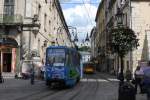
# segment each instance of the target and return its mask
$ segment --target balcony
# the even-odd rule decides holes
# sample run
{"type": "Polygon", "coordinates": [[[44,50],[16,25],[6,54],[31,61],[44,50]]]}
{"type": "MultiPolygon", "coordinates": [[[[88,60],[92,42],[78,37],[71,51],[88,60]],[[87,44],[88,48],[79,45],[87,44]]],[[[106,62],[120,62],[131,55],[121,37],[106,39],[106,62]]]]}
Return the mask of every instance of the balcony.
{"type": "Polygon", "coordinates": [[[21,25],[23,23],[23,19],[21,15],[16,15],[18,14],[12,15],[8,15],[0,14],[0,25],[21,25]]]}

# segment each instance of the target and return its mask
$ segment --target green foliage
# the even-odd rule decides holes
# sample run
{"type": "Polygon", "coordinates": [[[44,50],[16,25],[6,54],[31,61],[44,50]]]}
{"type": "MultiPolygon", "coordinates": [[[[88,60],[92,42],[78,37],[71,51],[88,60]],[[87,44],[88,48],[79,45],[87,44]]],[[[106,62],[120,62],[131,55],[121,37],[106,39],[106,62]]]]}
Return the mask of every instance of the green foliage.
{"type": "Polygon", "coordinates": [[[90,47],[86,46],[83,46],[77,49],[80,51],[90,51],[90,47]]]}
{"type": "Polygon", "coordinates": [[[135,33],[132,29],[126,28],[121,27],[123,28],[118,28],[112,29],[110,35],[111,33],[110,42],[110,47],[112,52],[114,53],[118,53],[120,57],[121,56],[125,56],[129,51],[131,51],[139,46],[138,40],[136,35],[135,34],[135,33]]]}

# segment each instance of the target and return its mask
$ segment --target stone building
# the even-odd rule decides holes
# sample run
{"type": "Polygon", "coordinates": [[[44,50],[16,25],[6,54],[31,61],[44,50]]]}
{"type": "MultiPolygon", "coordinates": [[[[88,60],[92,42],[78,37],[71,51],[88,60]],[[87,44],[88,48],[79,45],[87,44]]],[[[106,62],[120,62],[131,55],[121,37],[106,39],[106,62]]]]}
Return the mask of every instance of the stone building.
{"type": "Polygon", "coordinates": [[[96,52],[97,54],[96,49],[96,38],[95,40],[96,36],[96,27],[93,27],[93,30],[92,28],[90,36],[91,40],[91,58],[96,58],[96,52]]]}
{"type": "Polygon", "coordinates": [[[106,54],[105,56],[106,52],[106,0],[102,0],[100,4],[99,5],[96,16],[95,20],[96,24],[96,29],[95,38],[96,42],[95,43],[96,47],[95,45],[96,48],[95,49],[96,53],[96,57],[99,63],[99,65],[97,69],[101,71],[106,71],[106,54]]]}
{"type": "Polygon", "coordinates": [[[131,0],[131,5],[132,11],[130,19],[131,18],[130,22],[131,20],[130,26],[135,32],[139,40],[139,45],[140,45],[137,50],[133,51],[132,54],[132,59],[133,71],[134,71],[137,65],[141,62],[146,61],[146,62],[150,60],[150,14],[148,10],[149,8],[150,10],[150,1],[148,0],[131,0]]]}
{"type": "Polygon", "coordinates": [[[20,60],[24,59],[25,60],[29,60],[31,55],[37,57],[39,57],[41,61],[45,59],[45,48],[51,45],[63,45],[71,47],[75,46],[74,45],[74,43],[72,43],[70,34],[65,20],[63,15],[59,0],[0,0],[0,66],[2,72],[16,72],[19,68],[19,64],[20,60]]]}
{"type": "MultiPolygon", "coordinates": [[[[97,44],[104,44],[106,45],[105,53],[107,65],[105,66],[107,72],[111,72],[118,73],[120,69],[120,59],[119,59],[117,54],[113,55],[112,55],[110,50],[109,52],[109,30],[112,28],[117,27],[117,21],[116,16],[118,9],[119,8],[123,14],[123,18],[122,23],[123,27],[128,27],[135,31],[136,34],[139,40],[139,43],[140,45],[137,50],[136,48],[134,51],[128,53],[124,58],[124,63],[125,69],[124,67],[124,72],[128,69],[134,72],[135,69],[137,65],[141,62],[145,61],[149,61],[149,50],[150,52],[149,46],[150,40],[149,42],[150,24],[150,14],[149,14],[147,9],[150,9],[150,1],[148,0],[105,0],[105,9],[104,9],[101,7],[98,8],[97,13],[96,27],[98,28],[96,32],[97,36],[96,38],[97,44]],[[106,34],[106,38],[104,41],[104,36],[101,36],[100,34],[103,29],[105,29],[106,34]],[[105,24],[104,22],[103,24],[105,28],[100,27],[101,23],[101,19],[102,21],[104,19],[105,24]],[[102,14],[105,14],[105,17],[102,16],[102,14]]],[[[103,6],[102,5],[104,1],[102,0],[99,6],[103,6]]],[[[98,49],[98,45],[97,46],[95,49],[98,49]]]]}

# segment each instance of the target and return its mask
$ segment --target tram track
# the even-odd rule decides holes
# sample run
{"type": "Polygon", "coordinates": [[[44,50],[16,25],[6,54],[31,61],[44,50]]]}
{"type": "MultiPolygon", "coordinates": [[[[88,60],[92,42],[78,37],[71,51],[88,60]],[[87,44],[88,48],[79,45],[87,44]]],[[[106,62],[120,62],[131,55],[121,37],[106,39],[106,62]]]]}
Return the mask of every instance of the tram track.
{"type": "Polygon", "coordinates": [[[87,87],[88,89],[88,84],[89,84],[88,82],[85,86],[84,83],[82,83],[84,87],[78,89],[80,90],[76,91],[75,92],[68,100],[75,100],[77,96],[78,96],[86,90],[87,87]]]}
{"type": "Polygon", "coordinates": [[[58,93],[56,91],[52,91],[40,90],[42,91],[32,93],[28,95],[26,95],[22,97],[17,98],[14,100],[40,100],[40,98],[42,98],[46,96],[53,95],[51,94],[58,93]]]}
{"type": "MultiPolygon", "coordinates": [[[[95,99],[92,97],[95,97],[96,93],[97,92],[99,87],[98,78],[95,74],[91,74],[93,75],[88,75],[87,77],[87,81],[88,85],[87,83],[88,88],[84,90],[86,90],[85,94],[83,91],[84,94],[80,94],[80,97],[84,97],[83,98],[83,100],[90,100],[95,99]],[[93,78],[93,82],[92,80],[93,78]],[[85,96],[83,96],[83,95],[84,95],[85,96]]],[[[80,98],[78,99],[81,100],[80,98]]],[[[74,100],[76,100],[75,98],[74,100]]]]}
{"type": "MultiPolygon", "coordinates": [[[[82,87],[80,86],[79,90],[73,90],[76,92],[72,93],[72,95],[67,99],[64,100],[82,100],[80,99],[84,100],[88,100],[86,99],[90,97],[87,97],[92,94],[90,93],[93,92],[92,95],[94,95],[97,90],[98,86],[98,82],[96,82],[96,85],[91,84],[91,82],[90,81],[85,81],[87,82],[81,82],[81,85],[82,83],[84,87],[82,87]],[[94,92],[93,90],[91,92],[91,89],[93,89],[94,88],[94,92]],[[85,93],[85,92],[87,92],[86,96],[85,93]],[[96,87],[95,88],[95,86],[96,86],[96,87]],[[84,95],[85,95],[85,96],[84,97],[84,95]],[[83,98],[80,98],[81,97],[83,98]]],[[[88,78],[86,79],[88,80],[88,78]]],[[[67,95],[69,95],[68,93],[67,95]]],[[[71,93],[70,92],[70,94],[71,94],[71,93]]]]}
{"type": "Polygon", "coordinates": [[[83,84],[82,83],[78,83],[77,85],[72,88],[68,89],[66,89],[58,93],[53,95],[48,98],[49,97],[41,99],[42,100],[60,100],[60,98],[63,98],[63,100],[71,100],[67,98],[71,95],[72,95],[73,92],[80,92],[76,90],[80,89],[79,88],[83,86],[83,84]],[[71,93],[71,94],[70,95],[70,93],[71,93]]]}
{"type": "MultiPolygon", "coordinates": [[[[20,89],[13,88],[15,92],[15,90],[18,95],[17,95],[7,100],[97,100],[102,99],[98,97],[101,96],[102,96],[107,100],[108,97],[105,94],[112,96],[110,91],[109,93],[109,87],[114,87],[114,85],[117,85],[115,81],[115,83],[112,81],[108,79],[110,78],[104,75],[106,74],[102,74],[96,73],[95,74],[85,75],[85,77],[77,84],[73,87],[72,88],[57,90],[59,89],[52,89],[46,86],[42,83],[38,83],[32,86],[29,86],[27,85],[23,87],[22,86],[20,91],[20,89]],[[101,91],[101,90],[105,90],[106,91],[101,91]],[[20,93],[21,92],[23,93],[20,93]]],[[[3,100],[5,100],[4,98],[3,100]]]]}
{"type": "Polygon", "coordinates": [[[81,89],[79,88],[81,87],[85,87],[83,85],[85,84],[79,83],[74,87],[69,89],[59,90],[50,89],[49,87],[49,89],[45,89],[45,87],[43,90],[29,94],[21,97],[19,97],[15,99],[12,100],[49,100],[49,98],[52,98],[50,100],[60,100],[60,98],[58,97],[63,96],[66,94],[76,91],[78,94],[81,89]],[[79,90],[79,91],[76,90],[80,89],[79,90]]]}

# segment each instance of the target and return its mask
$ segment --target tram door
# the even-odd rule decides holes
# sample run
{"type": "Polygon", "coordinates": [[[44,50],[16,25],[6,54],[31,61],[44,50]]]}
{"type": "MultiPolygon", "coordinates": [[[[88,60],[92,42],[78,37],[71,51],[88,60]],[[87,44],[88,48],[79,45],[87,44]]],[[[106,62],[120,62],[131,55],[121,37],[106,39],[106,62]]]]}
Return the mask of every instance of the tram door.
{"type": "Polygon", "coordinates": [[[4,53],[3,56],[3,72],[11,72],[11,68],[12,54],[10,53],[4,53]]]}

